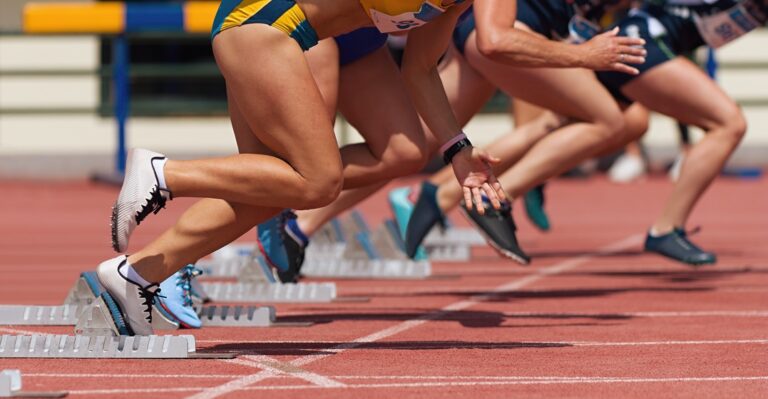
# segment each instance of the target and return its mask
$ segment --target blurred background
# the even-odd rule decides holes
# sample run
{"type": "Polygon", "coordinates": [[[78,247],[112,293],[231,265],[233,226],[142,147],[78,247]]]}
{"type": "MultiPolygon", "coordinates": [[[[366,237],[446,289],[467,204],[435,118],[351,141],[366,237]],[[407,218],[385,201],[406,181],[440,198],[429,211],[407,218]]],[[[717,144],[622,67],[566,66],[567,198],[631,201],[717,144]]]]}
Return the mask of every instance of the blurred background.
{"type": "MultiPolygon", "coordinates": [[[[226,100],[223,82],[212,58],[207,27],[188,19],[180,29],[152,29],[148,32],[123,33],[125,29],[110,27],[108,21],[96,18],[87,23],[109,31],[102,34],[82,33],[26,32],[22,16],[29,0],[0,0],[0,178],[84,178],[98,171],[108,173],[119,169],[121,141],[128,147],[145,147],[177,157],[232,153],[235,146],[226,112],[226,100]]],[[[768,31],[764,29],[748,35],[716,53],[717,80],[744,108],[749,124],[748,135],[728,167],[762,169],[768,164],[768,31]]],[[[660,171],[671,163],[681,148],[677,122],[655,115],[643,143],[652,170],[660,171]]],[[[513,127],[508,111],[508,100],[500,93],[466,129],[476,143],[486,143],[513,127]]],[[[212,2],[195,2],[126,0],[127,3],[168,3],[168,7],[187,7],[198,3],[201,12],[207,12],[212,2]]],[[[336,129],[340,144],[358,140],[354,130],[340,118],[336,129]]],[[[708,54],[704,51],[696,56],[705,64],[708,54]]],[[[692,128],[693,141],[701,133],[692,128]]],[[[34,3],[56,3],[56,0],[38,1],[34,3]]]]}

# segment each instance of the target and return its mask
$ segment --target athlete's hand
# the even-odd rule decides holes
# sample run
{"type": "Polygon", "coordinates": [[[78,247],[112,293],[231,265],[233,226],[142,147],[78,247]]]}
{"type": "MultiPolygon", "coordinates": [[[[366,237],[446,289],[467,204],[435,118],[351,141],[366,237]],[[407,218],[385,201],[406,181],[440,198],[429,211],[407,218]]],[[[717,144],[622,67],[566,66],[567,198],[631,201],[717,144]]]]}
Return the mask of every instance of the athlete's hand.
{"type": "Polygon", "coordinates": [[[479,214],[484,214],[485,210],[482,198],[483,193],[489,199],[493,207],[497,209],[501,208],[501,201],[505,200],[506,196],[500,184],[494,174],[491,168],[491,164],[501,162],[498,158],[493,157],[484,151],[473,147],[469,147],[456,154],[452,160],[452,166],[455,174],[463,190],[465,205],[468,209],[472,209],[474,203],[479,214]]]}
{"type": "Polygon", "coordinates": [[[641,64],[645,62],[646,51],[643,47],[645,43],[644,39],[622,36],[618,36],[619,28],[618,27],[600,34],[579,46],[582,53],[582,66],[589,69],[604,71],[614,71],[621,72],[633,75],[637,75],[640,71],[627,64],[641,64]]]}

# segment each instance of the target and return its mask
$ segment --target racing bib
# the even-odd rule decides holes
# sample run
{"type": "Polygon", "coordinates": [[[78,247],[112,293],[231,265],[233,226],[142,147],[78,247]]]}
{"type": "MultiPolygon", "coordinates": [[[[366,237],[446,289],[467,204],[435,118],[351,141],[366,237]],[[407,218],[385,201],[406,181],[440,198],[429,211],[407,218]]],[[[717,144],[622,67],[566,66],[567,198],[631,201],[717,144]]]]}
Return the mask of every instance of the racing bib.
{"type": "Polygon", "coordinates": [[[381,33],[389,33],[405,31],[421,26],[425,24],[444,13],[445,9],[440,8],[426,1],[421,6],[419,10],[415,12],[407,12],[396,15],[388,15],[374,9],[370,9],[370,15],[374,24],[381,33]]]}
{"type": "Polygon", "coordinates": [[[596,24],[579,15],[575,15],[569,22],[568,27],[570,36],[568,41],[575,43],[583,43],[588,41],[601,32],[601,28],[596,24]]]}
{"type": "Polygon", "coordinates": [[[744,35],[760,26],[760,24],[745,8],[741,3],[727,10],[707,16],[694,15],[694,21],[701,36],[708,45],[713,48],[718,48],[744,35]]]}

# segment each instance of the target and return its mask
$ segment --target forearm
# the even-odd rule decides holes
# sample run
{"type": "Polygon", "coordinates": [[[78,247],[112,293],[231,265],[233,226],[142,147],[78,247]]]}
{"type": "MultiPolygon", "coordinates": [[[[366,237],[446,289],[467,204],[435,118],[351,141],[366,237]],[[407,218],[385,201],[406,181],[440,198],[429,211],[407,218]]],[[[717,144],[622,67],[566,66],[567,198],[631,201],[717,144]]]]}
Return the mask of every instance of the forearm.
{"type": "Polygon", "coordinates": [[[495,61],[522,67],[550,67],[563,68],[584,66],[584,55],[578,45],[550,40],[538,35],[519,29],[511,27],[497,32],[478,33],[477,41],[480,52],[489,58],[495,61]]]}
{"type": "Polygon", "coordinates": [[[445,143],[460,133],[461,128],[456,119],[444,90],[443,85],[436,67],[428,68],[421,66],[414,66],[404,63],[403,74],[406,86],[417,112],[440,144],[445,143]]]}

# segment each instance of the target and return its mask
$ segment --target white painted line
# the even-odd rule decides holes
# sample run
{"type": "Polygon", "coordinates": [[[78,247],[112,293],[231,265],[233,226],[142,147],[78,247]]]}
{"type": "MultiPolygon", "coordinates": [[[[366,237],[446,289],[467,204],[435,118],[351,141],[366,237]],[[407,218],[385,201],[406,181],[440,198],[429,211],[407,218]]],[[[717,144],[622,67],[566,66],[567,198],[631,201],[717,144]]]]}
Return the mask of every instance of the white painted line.
{"type": "MultiPolygon", "coordinates": [[[[601,346],[632,345],[632,344],[653,345],[686,345],[729,344],[763,344],[768,343],[768,339],[753,339],[751,340],[700,340],[688,341],[682,340],[635,342],[636,341],[624,342],[598,341],[531,341],[507,342],[510,344],[532,344],[536,345],[555,344],[580,346],[580,345],[601,346]]],[[[306,341],[288,340],[242,341],[215,340],[211,341],[196,341],[200,342],[233,343],[242,343],[246,344],[250,343],[269,344],[285,344],[314,345],[318,344],[339,345],[340,341],[306,341]]],[[[424,341],[424,345],[428,345],[430,341],[424,341]]],[[[494,342],[487,342],[487,344],[494,344],[494,342]]],[[[411,345],[407,348],[413,348],[411,345]]]]}
{"type": "MultiPolygon", "coordinates": [[[[525,377],[518,379],[483,381],[439,381],[382,383],[364,384],[351,384],[338,387],[326,387],[318,385],[276,385],[254,386],[244,387],[239,390],[252,391],[273,391],[327,389],[366,389],[389,388],[420,388],[453,387],[501,386],[524,385],[564,385],[597,384],[660,383],[691,383],[768,381],[768,376],[722,376],[720,377],[667,377],[653,378],[631,377],[525,377]]],[[[166,393],[198,391],[205,388],[193,387],[174,388],[112,389],[88,390],[70,390],[69,393],[73,395],[104,395],[150,393],[166,393]]]]}
{"type": "Polygon", "coordinates": [[[319,386],[328,387],[343,387],[345,384],[327,377],[296,367],[289,363],[280,361],[270,357],[262,355],[245,356],[237,359],[226,360],[229,363],[243,365],[253,367],[261,368],[265,371],[270,372],[276,376],[284,375],[304,380],[319,386]]]}
{"type": "Polygon", "coordinates": [[[505,312],[503,316],[520,317],[562,317],[577,318],[608,317],[635,317],[654,318],[677,317],[768,317],[768,311],[762,310],[747,310],[743,311],[731,310],[708,310],[706,311],[658,311],[636,312],[532,312],[505,312]]]}
{"type": "MultiPolygon", "coordinates": [[[[408,320],[388,328],[346,343],[342,343],[332,348],[325,350],[325,354],[316,354],[300,357],[290,362],[293,366],[302,366],[334,355],[367,343],[375,342],[414,328],[423,324],[428,321],[437,319],[451,312],[463,310],[499,295],[499,294],[521,288],[536,282],[548,276],[555,275],[582,265],[599,255],[614,253],[639,244],[642,239],[642,235],[633,235],[600,249],[593,255],[584,255],[568,259],[548,267],[535,270],[531,274],[499,286],[485,294],[474,298],[457,302],[446,306],[439,310],[424,315],[418,319],[408,320]]],[[[266,370],[262,372],[240,378],[219,386],[210,388],[189,397],[189,399],[212,399],[244,388],[270,377],[274,374],[266,370]]]]}

